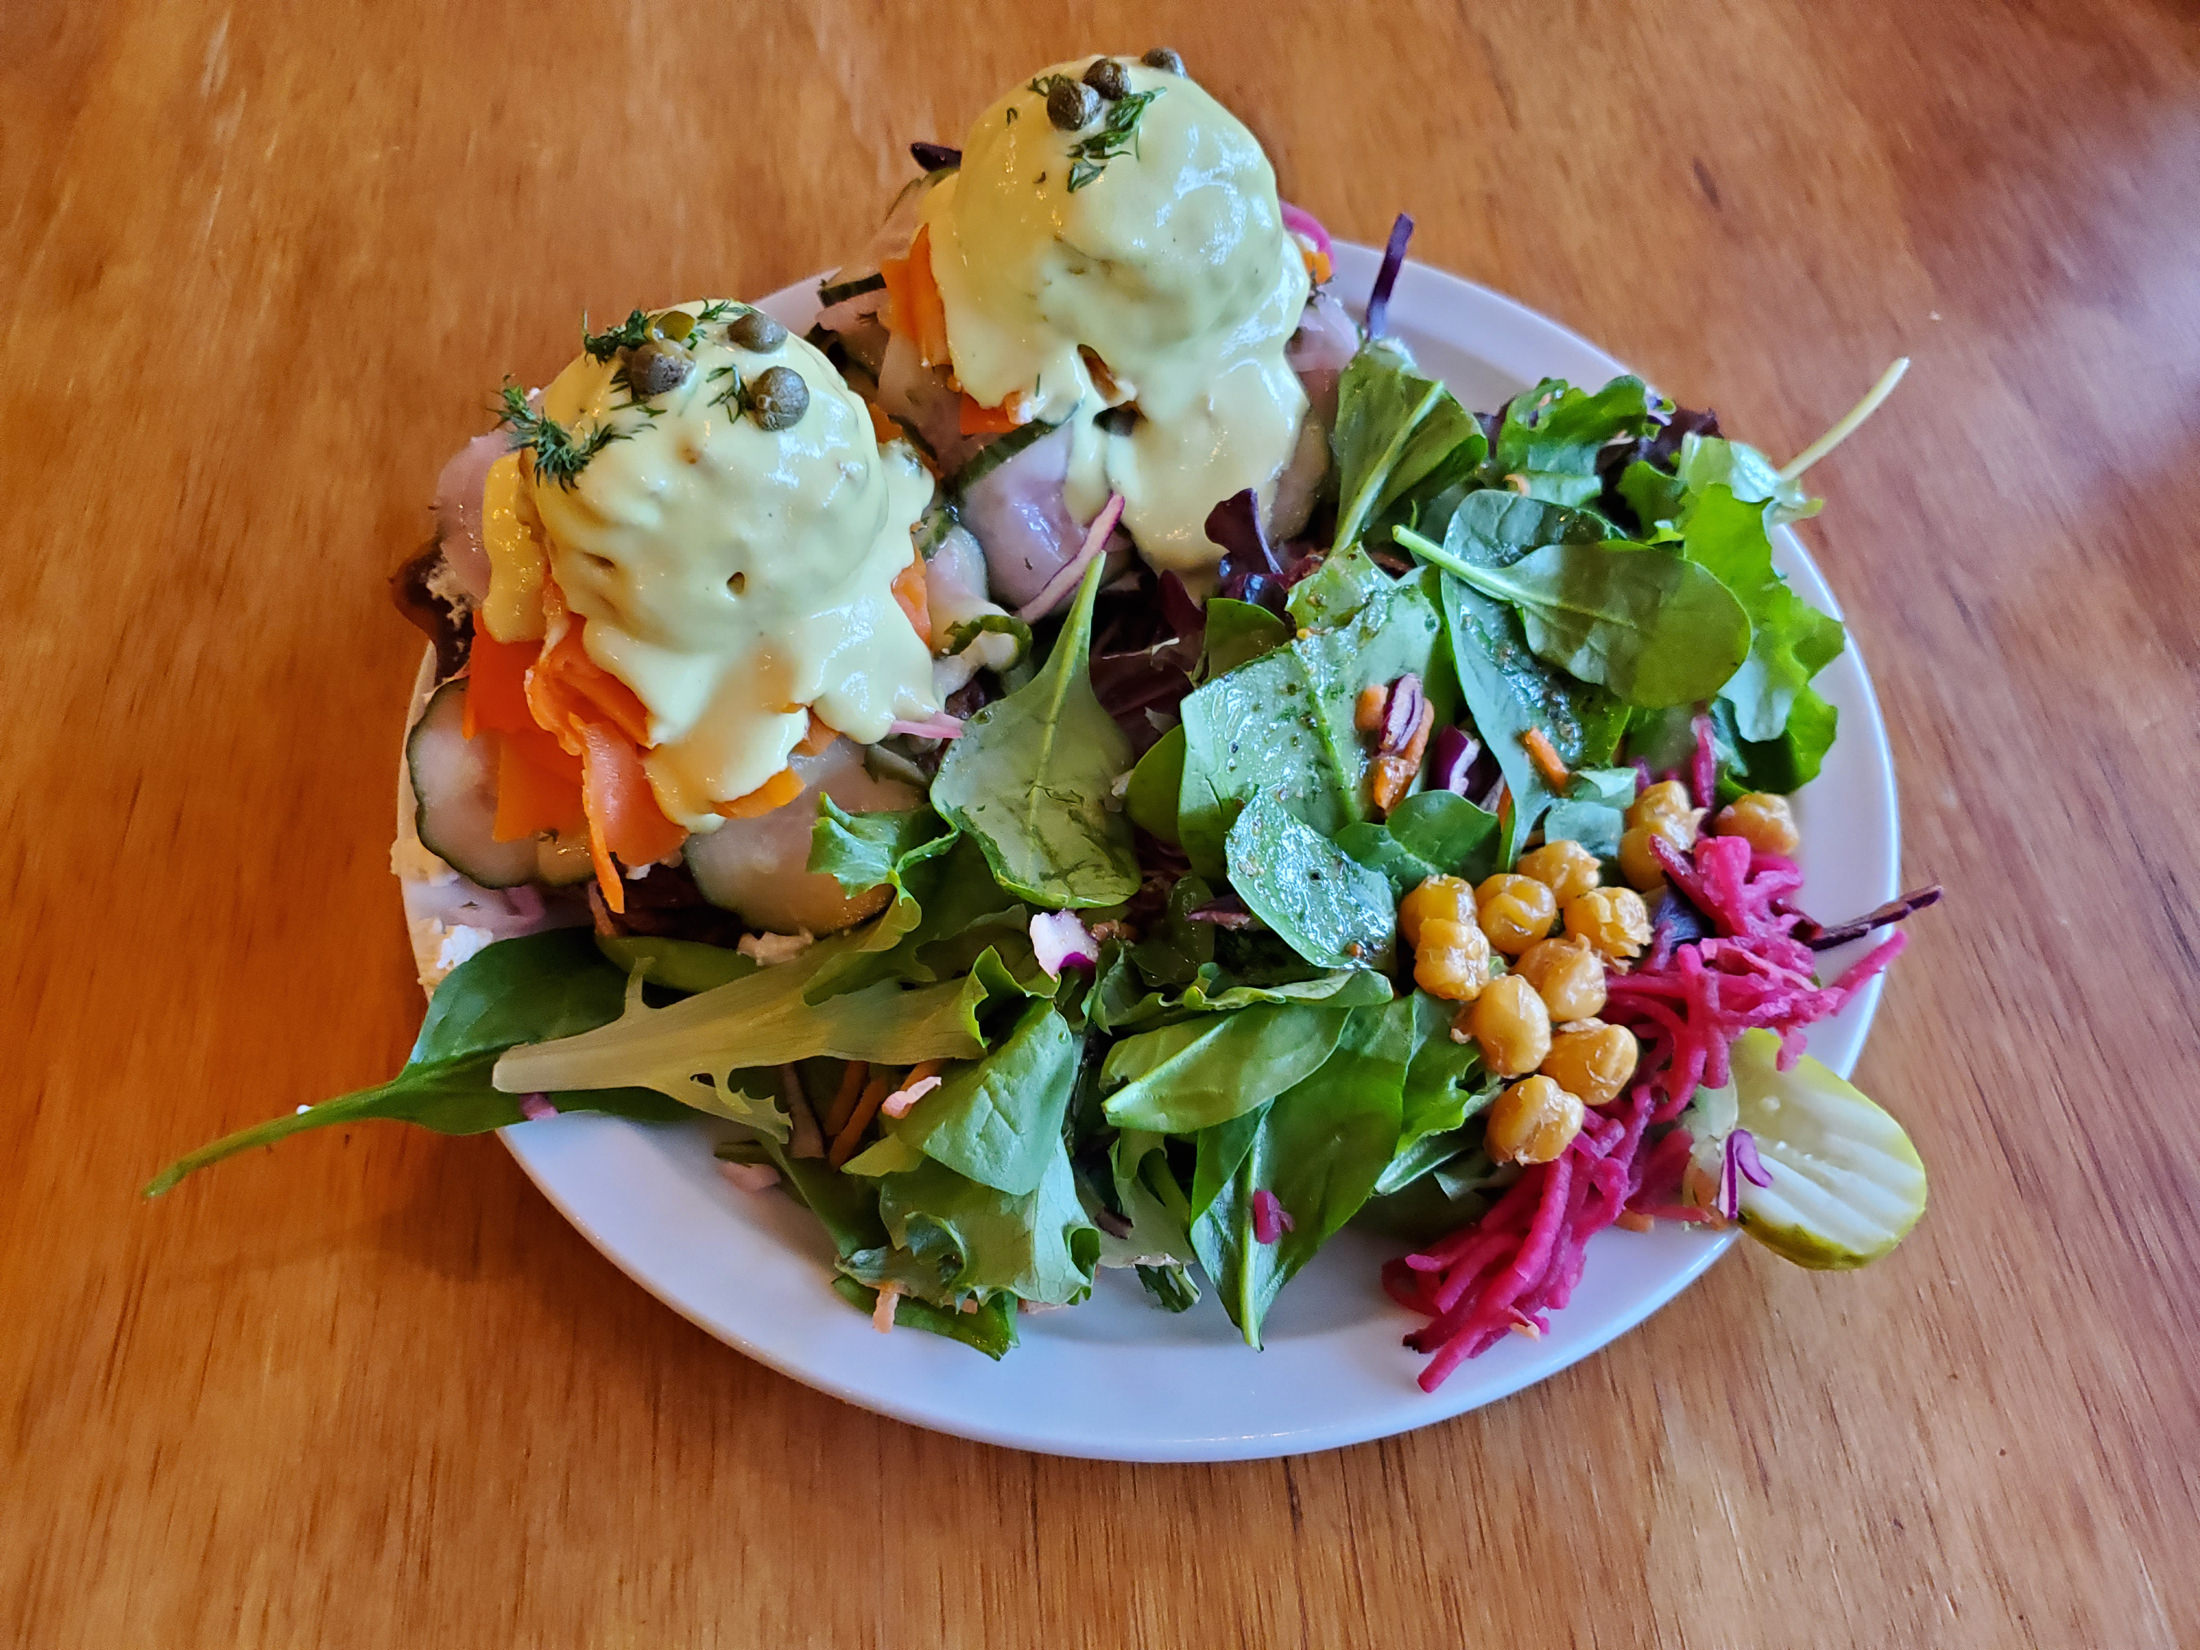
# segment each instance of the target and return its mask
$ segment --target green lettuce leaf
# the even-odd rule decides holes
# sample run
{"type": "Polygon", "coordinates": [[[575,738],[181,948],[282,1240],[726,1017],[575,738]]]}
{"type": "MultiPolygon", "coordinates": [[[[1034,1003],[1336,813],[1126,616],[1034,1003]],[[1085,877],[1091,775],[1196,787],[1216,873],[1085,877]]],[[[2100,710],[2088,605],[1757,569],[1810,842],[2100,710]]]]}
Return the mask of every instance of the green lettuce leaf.
{"type": "Polygon", "coordinates": [[[1685,555],[1719,579],[1746,611],[1753,631],[1746,659],[1720,692],[1732,707],[1739,736],[1758,743],[1780,738],[1794,704],[1814,676],[1842,652],[1846,636],[1840,623],[1797,597],[1774,568],[1763,504],[1744,501],[1723,485],[1714,485],[1697,498],[1686,517],[1682,541],[1685,555]]]}
{"type": "Polygon", "coordinates": [[[843,1270],[863,1283],[897,1282],[938,1306],[959,1306],[963,1300],[1004,1290],[1026,1301],[1068,1305],[1088,1295],[1099,1252],[1099,1234],[1080,1204],[1068,1155],[1057,1139],[1034,1192],[1019,1196],[981,1185],[929,1159],[909,1172],[885,1176],[879,1181],[879,1212],[893,1246],[885,1255],[870,1250],[844,1261],[843,1270]]]}
{"type": "Polygon", "coordinates": [[[1377,341],[1361,348],[1341,375],[1332,444],[1339,477],[1339,504],[1334,546],[1338,553],[1350,548],[1417,498],[1463,481],[1481,464],[1488,447],[1480,426],[1443,385],[1416,372],[1410,359],[1395,345],[1377,341]]]}
{"type": "Polygon", "coordinates": [[[164,1169],[144,1190],[149,1197],[163,1194],[192,1172],[239,1153],[311,1130],[377,1120],[405,1121],[446,1134],[478,1133],[523,1122],[520,1094],[545,1090],[560,1111],[588,1111],[657,1121],[683,1115],[682,1109],[656,1093],[618,1083],[584,1093],[566,1092],[554,1081],[513,1092],[495,1089],[490,1077],[501,1053],[512,1043],[588,1030],[616,1017],[627,994],[627,979],[602,958],[585,929],[562,929],[491,944],[459,966],[438,987],[409,1061],[394,1079],[238,1131],[199,1149],[164,1169]]]}
{"type": "MultiPolygon", "coordinates": [[[[997,1361],[1018,1344],[1016,1296],[1003,1292],[984,1299],[971,1311],[949,1310],[905,1293],[896,1299],[893,1323],[900,1328],[922,1330],[958,1341],[997,1361]]],[[[877,1290],[847,1275],[835,1277],[831,1286],[838,1295],[869,1316],[876,1308],[877,1290]]]]}
{"type": "Polygon", "coordinates": [[[1580,506],[1593,502],[1603,489],[1595,464],[1600,450],[1616,437],[1645,435],[1653,426],[1653,399],[1640,379],[1623,375],[1594,392],[1573,388],[1561,380],[1547,379],[1507,404],[1486,469],[1498,484],[1519,476],[1531,498],[1566,506],[1580,506]]]}
{"type": "Polygon", "coordinates": [[[980,1184],[1019,1196],[1035,1192],[1061,1142],[1064,1119],[1079,1071],[1082,1043],[1051,1003],[1032,1002],[1010,1035],[984,1059],[949,1070],[940,1087],[920,1100],[907,1116],[889,1126],[896,1141],[980,1184]]]}
{"type": "Polygon", "coordinates": [[[1112,782],[1131,767],[1131,745],[1091,688],[1088,665],[1093,607],[1104,567],[1095,557],[1046,663],[1029,683],[979,711],[950,745],[932,787],[932,803],[940,814],[977,839],[1000,885],[1045,909],[1086,908],[1121,903],[1141,884],[1128,819],[1108,804],[1112,782]]]}

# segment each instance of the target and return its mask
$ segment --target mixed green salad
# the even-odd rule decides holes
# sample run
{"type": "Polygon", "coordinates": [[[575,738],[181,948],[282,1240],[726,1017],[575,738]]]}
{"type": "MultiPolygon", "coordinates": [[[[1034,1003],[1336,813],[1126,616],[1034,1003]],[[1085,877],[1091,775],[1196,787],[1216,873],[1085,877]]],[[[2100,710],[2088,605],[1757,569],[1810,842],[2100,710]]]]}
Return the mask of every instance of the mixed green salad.
{"type": "Polygon", "coordinates": [[[818,799],[807,868],[883,905],[859,927],[780,950],[650,934],[605,921],[498,939],[461,962],[437,988],[410,1059],[393,1079],[216,1141],[161,1174],[152,1193],[219,1159],[308,1130],[384,1117],[460,1135],[570,1112],[713,1121],[732,1181],[807,1206],[835,1250],[830,1286],[882,1324],[942,1333],[997,1358],[1015,1345],[1020,1312],[1082,1302],[1105,1267],[1134,1274],[1159,1309],[1182,1312],[1211,1291],[1251,1347],[1283,1287],[1350,1221],[1394,1235],[1401,1251],[1383,1283],[1427,1322],[1410,1340],[1432,1357],[1425,1385],[1509,1333],[1538,1334],[1572,1290],[1595,1232],[1660,1217],[1740,1227],[1808,1265],[1854,1266],[1892,1247],[1923,1209],[1923,1171],[1897,1124],[1802,1053],[1803,1027],[1835,1010],[1900,947],[1899,935],[1829,982],[1813,959],[1928,902],[1931,892],[1838,927],[1803,915],[1788,795],[1818,775],[1839,718],[1813,684],[1846,639],[1776,571],[1771,530],[1816,512],[1797,463],[1782,467],[1626,376],[1592,388],[1547,379],[1488,415],[1467,409],[1382,330],[1380,303],[1338,387],[1330,480],[1306,533],[1272,546],[1250,493],[1219,505],[1207,529],[1229,551],[1203,600],[1179,577],[1088,555],[1067,613],[1033,623],[995,613],[972,629],[1008,639],[955,725],[903,744],[914,805],[861,813],[818,799]]]}

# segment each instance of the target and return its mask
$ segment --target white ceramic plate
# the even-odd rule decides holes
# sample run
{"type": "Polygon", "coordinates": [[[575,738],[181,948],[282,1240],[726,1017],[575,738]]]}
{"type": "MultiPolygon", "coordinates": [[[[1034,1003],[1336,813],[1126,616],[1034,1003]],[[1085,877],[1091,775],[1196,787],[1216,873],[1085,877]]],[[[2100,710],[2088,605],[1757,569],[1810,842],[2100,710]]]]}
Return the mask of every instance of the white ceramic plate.
{"type": "MultiPolygon", "coordinates": [[[[1376,1272],[1393,1248],[1351,1231],[1339,1237],[1284,1292],[1265,1322],[1266,1351],[1247,1350],[1211,1295],[1180,1317],[1149,1307],[1133,1274],[1105,1271],[1086,1305],[1021,1319],[1022,1345],[997,1364],[953,1342],[910,1330],[883,1336],[827,1289],[831,1250],[808,1215],[783,1195],[739,1193],[716,1172],[713,1124],[647,1125],[573,1115],[504,1130],[505,1144],[554,1205],[629,1277],[714,1336],[783,1373],[853,1403],[924,1427],[1029,1451],[1132,1460],[1205,1461],[1274,1457],[1356,1443],[1437,1422],[1508,1395],[1581,1359],[1640,1322],[1706,1270],[1731,1240],[1677,1228],[1597,1237],[1580,1288],[1540,1342],[1513,1337],[1460,1368],[1433,1397],[1415,1385],[1423,1360],[1400,1341],[1420,1321],[1387,1301],[1376,1272]]],[[[1853,644],[1818,682],[1841,712],[1841,734],[1821,777],[1798,801],[1810,908],[1835,919],[1872,908],[1896,894],[1899,838],[1890,751],[1871,685],[1853,644]]],[[[1471,407],[1492,408],[1545,375],[1596,385],[1626,369],[1601,350],[1507,298],[1431,268],[1407,265],[1390,310],[1391,329],[1471,407]]],[[[1853,1069],[1879,996],[1876,980],[1840,1017],[1813,1029],[1812,1051],[1844,1074],[1853,1069]]],[[[1839,607],[1797,540],[1783,531],[1777,548],[1782,568],[1804,597],[1832,612],[1839,607]]],[[[1338,291],[1364,295],[1379,260],[1367,247],[1338,247],[1338,291]]],[[[799,331],[816,308],[807,283],[773,295],[766,307],[799,331]]]]}

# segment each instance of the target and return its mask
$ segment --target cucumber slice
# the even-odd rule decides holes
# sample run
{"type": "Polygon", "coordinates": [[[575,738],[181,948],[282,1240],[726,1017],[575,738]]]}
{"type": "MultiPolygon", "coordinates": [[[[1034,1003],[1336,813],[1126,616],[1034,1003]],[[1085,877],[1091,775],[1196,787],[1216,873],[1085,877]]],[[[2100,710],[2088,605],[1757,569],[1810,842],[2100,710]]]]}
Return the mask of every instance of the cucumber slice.
{"type": "Polygon", "coordinates": [[[961,497],[973,485],[1004,463],[1060,426],[1035,419],[994,438],[978,450],[946,484],[945,491],[950,497],[961,497]]]}
{"type": "Polygon", "coordinates": [[[1777,1069],[1779,1039],[1769,1031],[1751,1030],[1735,1042],[1731,1058],[1733,1081],[1726,1089],[1701,1091],[1682,1122],[1694,1133],[1694,1166],[1715,1183],[1723,1166],[1727,1138],[1736,1126],[1749,1130],[1770,1185],[1760,1187],[1744,1177],[1738,1187],[1739,1222],[1747,1234],[1793,1263],[1819,1270],[1861,1267],[1893,1250],[1914,1226],[1927,1206],[1927,1180],[1922,1162],[1902,1127],[1887,1112],[1820,1062],[1806,1056],[1785,1074],[1777,1069]]]}
{"type": "Polygon", "coordinates": [[[593,872],[585,839],[557,837],[497,841],[493,829],[496,807],[497,753],[493,738],[466,739],[463,729],[466,684],[463,678],[444,683],[432,696],[407,738],[407,760],[416,802],[415,830],[423,846],[483,888],[506,888],[532,882],[566,885],[584,881],[593,872]]]}

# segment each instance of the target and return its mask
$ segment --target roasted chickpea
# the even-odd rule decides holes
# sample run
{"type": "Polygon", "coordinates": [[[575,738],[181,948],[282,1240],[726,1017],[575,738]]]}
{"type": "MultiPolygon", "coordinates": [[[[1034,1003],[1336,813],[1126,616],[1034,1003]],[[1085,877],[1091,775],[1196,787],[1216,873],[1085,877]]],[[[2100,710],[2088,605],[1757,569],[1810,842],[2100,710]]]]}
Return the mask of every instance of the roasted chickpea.
{"type": "Polygon", "coordinates": [[[1667,780],[1652,784],[1642,791],[1625,811],[1625,824],[1631,827],[1648,824],[1660,818],[1686,818],[1695,813],[1689,793],[1679,781],[1667,780]]]}
{"type": "Polygon", "coordinates": [[[1485,1149],[1494,1162],[1547,1163],[1555,1160],[1581,1131],[1585,1114],[1584,1102],[1548,1076],[1534,1075],[1512,1085],[1501,1093],[1491,1108],[1486,1124],[1485,1149]]]}
{"type": "Polygon", "coordinates": [[[1791,857],[1799,846],[1800,840],[1788,799],[1775,793],[1748,793],[1719,812],[1711,827],[1716,835],[1744,837],[1756,853],[1782,858],[1791,857]]]}
{"type": "Polygon", "coordinates": [[[1519,954],[1549,933],[1557,917],[1557,900],[1549,886],[1529,876],[1501,872],[1483,881],[1475,890],[1480,923],[1493,948],[1509,956],[1519,954]]]}
{"type": "Polygon", "coordinates": [[[1470,925],[1477,921],[1477,908],[1473,888],[1461,878],[1439,874],[1426,879],[1401,900],[1397,915],[1399,932],[1409,947],[1419,947],[1422,924],[1433,918],[1470,925]]]}
{"type": "Polygon", "coordinates": [[[1597,857],[1579,842],[1568,839],[1551,841],[1520,857],[1515,871],[1545,884],[1561,904],[1599,885],[1602,872],[1597,857]]]}
{"type": "Polygon", "coordinates": [[[1547,1008],[1533,986],[1519,974],[1508,974],[1489,983],[1476,998],[1469,1019],[1469,1031],[1478,1044],[1485,1064],[1496,1075],[1514,1078],[1537,1070],[1550,1049],[1551,1024],[1547,1008]]]}
{"type": "Polygon", "coordinates": [[[1490,953],[1486,938],[1476,925],[1432,915],[1423,921],[1415,954],[1413,975],[1416,985],[1436,998],[1464,1003],[1473,1001],[1484,989],[1489,977],[1490,953]]]}
{"type": "Polygon", "coordinates": [[[1600,888],[1579,896],[1567,904],[1565,913],[1567,933],[1580,937],[1609,962],[1635,957],[1649,941],[1651,933],[1648,909],[1640,894],[1631,889],[1600,888]]]}
{"type": "Polygon", "coordinates": [[[1545,939],[1530,947],[1518,960],[1514,970],[1532,984],[1542,998],[1554,1023],[1587,1019],[1602,1011],[1607,995],[1605,962],[1578,936],[1545,939]]]}
{"type": "Polygon", "coordinates": [[[1663,886],[1667,877],[1652,845],[1655,839],[1662,839],[1685,859],[1696,838],[1696,827],[1692,815],[1660,815],[1640,824],[1630,826],[1621,836],[1618,847],[1618,858],[1623,876],[1633,888],[1647,892],[1663,886]]]}
{"type": "Polygon", "coordinates": [[[1553,1034],[1550,1050],[1539,1069],[1589,1106],[1602,1106],[1617,1098],[1635,1072],[1639,1056],[1638,1040],[1626,1028],[1594,1020],[1564,1028],[1553,1034]]]}

